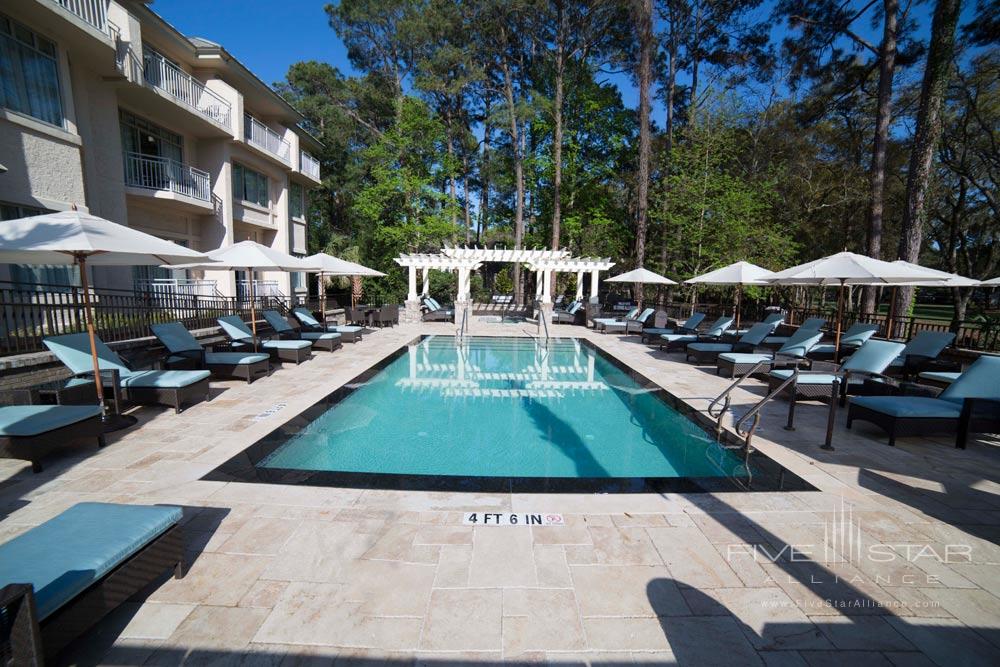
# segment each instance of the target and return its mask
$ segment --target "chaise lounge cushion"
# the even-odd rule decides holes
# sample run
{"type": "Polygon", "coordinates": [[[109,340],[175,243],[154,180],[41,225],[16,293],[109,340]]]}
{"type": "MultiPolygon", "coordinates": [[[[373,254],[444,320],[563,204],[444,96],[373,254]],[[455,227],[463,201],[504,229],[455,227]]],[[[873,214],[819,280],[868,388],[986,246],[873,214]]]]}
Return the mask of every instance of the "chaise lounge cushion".
{"type": "Polygon", "coordinates": [[[958,372],[948,372],[926,371],[919,373],[918,377],[921,379],[927,380],[944,384],[951,384],[962,374],[958,372]]]}
{"type": "Polygon", "coordinates": [[[727,343],[694,342],[693,342],[688,345],[688,349],[691,350],[691,349],[702,352],[727,352],[732,349],[732,345],[727,343]]]}
{"type": "Polygon", "coordinates": [[[121,387],[150,388],[165,388],[170,389],[187,387],[210,377],[211,373],[207,370],[191,370],[159,371],[151,370],[149,371],[137,371],[121,379],[121,387]]]}
{"type": "Polygon", "coordinates": [[[772,361],[772,355],[768,354],[760,354],[738,353],[727,352],[719,355],[719,359],[729,361],[735,364],[755,364],[764,361],[772,361]]]}
{"type": "Polygon", "coordinates": [[[43,620],[181,520],[182,513],[179,507],[126,505],[86,502],[75,505],[54,518],[0,545],[0,584],[25,583],[33,585],[39,619],[43,620]]]}
{"type": "Polygon", "coordinates": [[[334,332],[310,332],[306,331],[300,333],[301,338],[306,341],[321,340],[336,340],[341,338],[341,334],[334,332]]]}
{"type": "Polygon", "coordinates": [[[101,408],[97,405],[19,405],[0,407],[0,437],[32,437],[71,425],[101,415],[101,408]]]}
{"type": "Polygon", "coordinates": [[[952,418],[957,419],[961,416],[962,403],[936,398],[909,396],[866,396],[852,398],[851,403],[895,418],[940,418],[945,419],[952,418]]]}

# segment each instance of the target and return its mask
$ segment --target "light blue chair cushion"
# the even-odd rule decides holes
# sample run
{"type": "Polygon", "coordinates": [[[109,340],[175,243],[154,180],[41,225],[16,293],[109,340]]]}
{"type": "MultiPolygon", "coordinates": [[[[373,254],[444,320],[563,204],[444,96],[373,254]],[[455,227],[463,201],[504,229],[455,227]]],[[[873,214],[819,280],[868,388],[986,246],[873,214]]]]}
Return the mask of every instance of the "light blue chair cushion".
{"type": "Polygon", "coordinates": [[[756,346],[763,342],[764,339],[773,332],[773,327],[771,323],[763,322],[754,325],[745,333],[739,338],[739,342],[743,344],[752,345],[756,346]]]}
{"type": "Polygon", "coordinates": [[[733,322],[735,318],[723,316],[717,319],[706,331],[704,335],[711,337],[720,337],[725,331],[733,322]]]}
{"type": "Polygon", "coordinates": [[[660,338],[668,342],[680,343],[685,342],[693,343],[698,340],[698,336],[693,334],[674,334],[661,334],[660,338]]]}
{"type": "MultiPolygon", "coordinates": [[[[89,339],[86,333],[48,337],[43,340],[44,345],[65,365],[76,375],[92,373],[93,369],[93,364],[89,339]]],[[[99,367],[103,370],[118,370],[120,374],[124,376],[132,373],[117,354],[99,339],[95,337],[95,346],[99,362],[99,367]]]]}
{"type": "Polygon", "coordinates": [[[927,371],[919,373],[920,379],[946,384],[951,384],[962,374],[959,372],[942,372],[927,371]]]}
{"type": "Polygon", "coordinates": [[[181,370],[165,371],[149,370],[135,372],[126,377],[121,377],[121,387],[148,388],[168,388],[172,389],[186,387],[206,379],[210,377],[210,370],[181,370]]]}
{"type": "Polygon", "coordinates": [[[269,355],[257,353],[227,352],[205,352],[205,363],[210,364],[241,365],[257,363],[269,360],[269,355]]]}
{"type": "MultiPolygon", "coordinates": [[[[811,351],[812,354],[817,355],[824,354],[828,355],[832,355],[836,352],[836,348],[834,344],[819,344],[815,345],[811,351]]],[[[842,343],[842,348],[845,347],[842,343]]]]}
{"type": "Polygon", "coordinates": [[[282,333],[293,331],[294,329],[285,318],[276,311],[272,310],[263,310],[262,314],[265,320],[275,332],[282,333]]]}
{"type": "Polygon", "coordinates": [[[688,345],[688,349],[705,352],[728,352],[732,350],[732,345],[724,343],[698,342],[693,342],[688,345]]]}
{"type": "Polygon", "coordinates": [[[821,317],[812,317],[806,319],[799,327],[799,329],[819,330],[821,328],[826,324],[826,319],[821,317]]]}
{"type": "Polygon", "coordinates": [[[905,345],[901,343],[879,340],[870,340],[866,342],[841,364],[841,370],[857,371],[876,374],[882,373],[899,354],[905,345]]]}
{"type": "Polygon", "coordinates": [[[816,330],[810,329],[799,329],[778,349],[777,354],[802,358],[817,344],[822,337],[822,333],[816,330]]]}
{"type": "Polygon", "coordinates": [[[19,405],[0,407],[0,436],[13,437],[29,437],[38,435],[74,424],[101,415],[102,409],[97,405],[19,405]]]}
{"type": "Polygon", "coordinates": [[[579,311],[582,307],[584,303],[576,301],[568,308],[567,313],[572,315],[579,311]]]}
{"type": "Polygon", "coordinates": [[[238,341],[246,339],[252,339],[253,333],[249,327],[237,316],[226,316],[217,319],[218,324],[225,334],[234,341],[238,341]]]}
{"type": "Polygon", "coordinates": [[[300,335],[303,340],[311,341],[318,340],[337,340],[341,338],[341,334],[334,332],[301,332],[300,335]]]}
{"type": "Polygon", "coordinates": [[[935,358],[949,345],[953,342],[956,336],[953,332],[922,331],[909,341],[902,352],[900,356],[912,355],[916,355],[935,358]]]}
{"type": "Polygon", "coordinates": [[[609,324],[614,324],[618,323],[620,324],[624,324],[623,321],[616,318],[595,318],[593,321],[600,324],[605,326],[609,324]]]}
{"type": "Polygon", "coordinates": [[[706,316],[704,313],[696,312],[691,315],[681,326],[682,328],[689,329],[695,329],[704,320],[706,316]]]}
{"type": "Polygon", "coordinates": [[[265,341],[261,343],[261,347],[268,349],[301,349],[311,347],[311,342],[307,340],[273,340],[271,341],[265,341]]]}
{"type": "Polygon", "coordinates": [[[981,356],[941,393],[938,398],[960,404],[966,398],[977,398],[1000,399],[1000,356],[981,356]]]}
{"type": "Polygon", "coordinates": [[[674,333],[675,328],[652,327],[648,327],[643,330],[644,335],[651,336],[669,335],[674,333]]]}
{"type": "Polygon", "coordinates": [[[293,309],[293,313],[301,323],[311,327],[321,326],[321,324],[312,314],[309,310],[298,306],[297,308],[293,309]]]}
{"type": "Polygon", "coordinates": [[[635,320],[640,323],[645,323],[648,318],[656,311],[652,308],[648,308],[643,310],[641,314],[635,320]]]}
{"type": "Polygon", "coordinates": [[[761,354],[739,353],[727,352],[719,355],[720,360],[726,360],[736,364],[755,364],[764,361],[770,361],[774,358],[769,354],[761,354]]]}
{"type": "Polygon", "coordinates": [[[44,619],[180,521],[183,513],[179,507],[126,505],[85,502],[77,504],[50,520],[0,545],[0,585],[24,583],[33,585],[39,620],[44,619]]]}
{"type": "Polygon", "coordinates": [[[899,418],[959,418],[961,411],[961,404],[937,398],[910,396],[864,396],[851,398],[852,403],[884,414],[899,418]]]}
{"type": "Polygon", "coordinates": [[[169,352],[174,353],[189,351],[197,351],[202,349],[201,345],[195,337],[179,322],[172,322],[170,323],[154,324],[149,327],[154,335],[165,346],[169,352]]]}
{"type": "Polygon", "coordinates": [[[357,326],[343,325],[328,325],[326,329],[330,332],[343,333],[356,333],[364,331],[364,327],[357,326]]]}
{"type": "Polygon", "coordinates": [[[778,344],[778,345],[786,343],[790,337],[788,336],[768,336],[762,341],[766,344],[778,344]]]}

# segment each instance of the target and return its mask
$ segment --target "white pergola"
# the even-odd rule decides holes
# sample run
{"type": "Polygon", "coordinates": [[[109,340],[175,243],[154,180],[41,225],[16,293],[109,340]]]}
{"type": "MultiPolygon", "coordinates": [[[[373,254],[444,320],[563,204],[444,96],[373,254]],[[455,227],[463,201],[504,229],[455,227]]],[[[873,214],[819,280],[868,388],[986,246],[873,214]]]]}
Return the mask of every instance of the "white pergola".
{"type": "Polygon", "coordinates": [[[577,299],[583,299],[583,277],[586,272],[592,273],[591,297],[596,297],[599,283],[599,272],[608,270],[616,264],[608,258],[573,258],[568,250],[445,247],[439,254],[403,254],[393,260],[398,264],[408,268],[408,290],[407,301],[416,302],[419,297],[417,290],[417,268],[422,271],[422,294],[429,292],[429,271],[433,269],[458,273],[458,288],[456,302],[470,301],[470,284],[471,272],[477,269],[485,262],[497,262],[520,263],[536,273],[538,286],[536,297],[544,303],[551,303],[551,277],[556,272],[575,272],[577,276],[577,299]]]}

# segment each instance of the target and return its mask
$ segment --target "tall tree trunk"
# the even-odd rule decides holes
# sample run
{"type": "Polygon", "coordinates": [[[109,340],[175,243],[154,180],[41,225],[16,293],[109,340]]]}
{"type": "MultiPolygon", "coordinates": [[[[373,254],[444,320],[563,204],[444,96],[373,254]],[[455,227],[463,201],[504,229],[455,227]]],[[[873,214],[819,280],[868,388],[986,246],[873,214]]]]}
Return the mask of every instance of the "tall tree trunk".
{"type": "MultiPolygon", "coordinates": [[[[667,227],[668,211],[669,178],[671,169],[674,119],[674,105],[676,90],[676,80],[677,70],[676,61],[679,49],[677,34],[676,19],[671,13],[671,25],[668,40],[668,68],[666,86],[666,96],[664,164],[663,170],[664,192],[662,203],[663,234],[661,239],[660,258],[661,271],[667,272],[669,258],[669,245],[670,231],[667,227]]],[[[673,286],[658,290],[658,305],[662,307],[667,300],[672,300],[673,286]]],[[[679,226],[675,233],[679,234],[679,226]]]]}
{"type": "MultiPolygon", "coordinates": [[[[648,210],[648,197],[651,149],[650,122],[650,96],[653,43],[652,20],[652,0],[635,0],[636,24],[639,37],[639,57],[637,77],[639,84],[639,146],[637,184],[636,264],[639,268],[644,265],[648,210]]],[[[636,284],[635,289],[638,305],[641,309],[643,300],[642,285],[636,284]]]]}
{"type": "MultiPolygon", "coordinates": [[[[516,190],[515,209],[515,237],[514,241],[515,249],[520,249],[522,244],[524,229],[524,205],[525,193],[524,188],[522,140],[518,122],[514,96],[514,85],[512,73],[508,64],[504,62],[502,66],[504,77],[504,93],[508,109],[509,121],[508,133],[510,138],[513,152],[516,190]]],[[[521,278],[521,263],[513,263],[513,278],[515,293],[515,304],[523,305],[524,290],[521,278]]]]}
{"type": "MultiPolygon", "coordinates": [[[[870,196],[868,216],[867,255],[879,260],[881,252],[886,154],[891,116],[891,105],[897,43],[896,37],[899,0],[884,0],[884,17],[883,36],[879,51],[879,77],[877,99],[876,125],[870,174],[870,196]]],[[[876,287],[867,285],[864,289],[861,311],[865,313],[874,313],[876,309],[876,287]]]]}
{"type": "Polygon", "coordinates": [[[457,231],[458,223],[457,188],[456,179],[453,167],[454,149],[454,143],[449,129],[447,141],[447,149],[449,160],[449,193],[448,193],[451,210],[451,220],[453,228],[457,231]]]}
{"type": "Polygon", "coordinates": [[[699,50],[701,45],[700,38],[704,9],[704,1],[698,1],[693,28],[690,35],[691,42],[689,48],[691,59],[691,86],[689,94],[688,117],[688,123],[692,128],[697,125],[698,88],[699,82],[700,59],[699,50]]]}
{"type": "MultiPolygon", "coordinates": [[[[552,237],[551,248],[555,251],[559,250],[560,244],[562,165],[563,121],[563,91],[565,68],[565,18],[563,2],[557,0],[556,4],[558,24],[556,46],[556,64],[554,102],[553,160],[554,164],[553,190],[552,237]]],[[[555,294],[556,282],[556,272],[552,271],[551,277],[550,293],[555,294]]]]}
{"type": "Polygon", "coordinates": [[[471,231],[472,225],[471,220],[470,199],[468,187],[469,165],[468,155],[467,151],[463,150],[463,155],[462,160],[463,166],[462,183],[465,236],[465,241],[466,245],[471,244],[471,231]]]}
{"type": "MultiPolygon", "coordinates": [[[[941,110],[942,102],[945,95],[954,53],[956,28],[961,8],[961,0],[938,0],[933,15],[930,41],[923,78],[915,133],[907,177],[906,200],[903,217],[899,251],[899,258],[911,262],[918,262],[923,234],[924,221],[926,214],[926,198],[933,158],[942,127],[941,110]]],[[[894,310],[900,315],[909,314],[914,288],[904,286],[898,290],[894,310]]]]}
{"type": "MultiPolygon", "coordinates": [[[[490,143],[492,128],[488,120],[485,120],[482,147],[482,153],[480,169],[480,189],[479,223],[477,230],[477,244],[482,243],[482,236],[488,227],[490,179],[489,165],[490,161],[490,143]]],[[[490,112],[490,102],[488,97],[484,105],[484,117],[488,119],[490,112]]]]}

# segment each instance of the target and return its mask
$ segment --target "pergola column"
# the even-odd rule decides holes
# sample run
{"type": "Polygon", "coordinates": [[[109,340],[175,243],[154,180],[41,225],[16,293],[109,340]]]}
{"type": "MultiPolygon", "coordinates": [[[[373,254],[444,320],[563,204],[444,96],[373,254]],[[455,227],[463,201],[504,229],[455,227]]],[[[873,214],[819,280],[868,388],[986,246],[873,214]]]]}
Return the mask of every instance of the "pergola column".
{"type": "MultiPolygon", "coordinates": [[[[408,290],[407,301],[418,301],[416,274],[416,267],[412,265],[408,267],[408,290]]],[[[424,269],[425,273],[426,269],[424,269]]]]}
{"type": "Polygon", "coordinates": [[[599,270],[594,269],[591,274],[590,297],[592,301],[597,299],[598,295],[599,279],[599,270]]]}
{"type": "Polygon", "coordinates": [[[575,299],[582,302],[584,290],[583,283],[584,275],[584,271],[580,270],[581,271],[577,271],[576,278],[576,292],[575,299]]]}
{"type": "Polygon", "coordinates": [[[429,295],[429,284],[430,280],[429,277],[429,273],[430,269],[425,267],[422,271],[423,272],[422,279],[422,293],[425,297],[429,295]]]}
{"type": "Polygon", "coordinates": [[[543,271],[539,270],[535,270],[536,278],[536,289],[535,296],[536,300],[541,299],[543,287],[542,283],[543,279],[543,271]]]}
{"type": "Polygon", "coordinates": [[[470,270],[465,267],[458,268],[458,287],[456,301],[468,301],[469,297],[468,291],[469,289],[469,282],[470,270]]]}
{"type": "Polygon", "coordinates": [[[551,293],[551,286],[553,273],[551,269],[542,270],[542,289],[541,300],[543,304],[549,304],[552,302],[551,293]]]}

